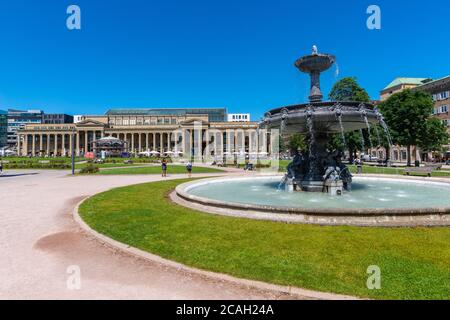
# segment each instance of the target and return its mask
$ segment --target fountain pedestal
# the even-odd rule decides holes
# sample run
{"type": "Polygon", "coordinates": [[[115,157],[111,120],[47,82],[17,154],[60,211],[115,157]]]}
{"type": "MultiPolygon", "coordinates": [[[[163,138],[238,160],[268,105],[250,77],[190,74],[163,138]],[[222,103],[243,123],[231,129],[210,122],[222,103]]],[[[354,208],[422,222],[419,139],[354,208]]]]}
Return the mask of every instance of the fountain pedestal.
{"type": "Polygon", "coordinates": [[[343,190],[344,188],[342,180],[334,181],[328,180],[330,181],[325,181],[324,186],[327,193],[332,196],[339,196],[343,194],[343,190]]]}

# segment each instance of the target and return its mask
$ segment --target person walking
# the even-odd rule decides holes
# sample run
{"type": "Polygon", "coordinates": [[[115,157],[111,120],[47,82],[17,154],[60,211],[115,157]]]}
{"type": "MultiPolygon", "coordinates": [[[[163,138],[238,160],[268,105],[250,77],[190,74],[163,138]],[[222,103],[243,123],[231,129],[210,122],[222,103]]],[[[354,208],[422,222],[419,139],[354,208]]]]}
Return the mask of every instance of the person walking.
{"type": "Polygon", "coordinates": [[[192,170],[192,163],[189,161],[186,165],[186,169],[188,173],[188,177],[191,178],[192,170]]]}
{"type": "Polygon", "coordinates": [[[167,175],[167,164],[166,159],[163,159],[162,162],[161,166],[162,170],[162,177],[166,177],[167,175]]]}
{"type": "Polygon", "coordinates": [[[4,173],[3,172],[3,162],[0,158],[0,174],[4,173]]]}

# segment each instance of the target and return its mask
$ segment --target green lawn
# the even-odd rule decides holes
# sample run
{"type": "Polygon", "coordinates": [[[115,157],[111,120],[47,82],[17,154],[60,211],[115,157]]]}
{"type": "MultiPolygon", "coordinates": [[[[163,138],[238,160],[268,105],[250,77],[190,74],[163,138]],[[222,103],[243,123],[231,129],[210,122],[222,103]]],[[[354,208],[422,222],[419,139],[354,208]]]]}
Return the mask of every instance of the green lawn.
{"type": "Polygon", "coordinates": [[[243,219],[211,215],[179,206],[170,202],[166,196],[176,185],[188,180],[178,180],[144,184],[120,188],[99,194],[85,201],[80,208],[80,215],[91,227],[116,240],[190,266],[245,278],[323,291],[374,298],[405,299],[450,299],[450,228],[374,228],[301,225],[243,219]],[[366,289],[367,269],[369,265],[378,265],[381,269],[381,290],[366,289]]]}
{"type": "MultiPolygon", "coordinates": [[[[161,165],[154,165],[154,166],[123,168],[101,170],[96,174],[109,175],[114,175],[137,174],[161,174],[161,165]]],[[[181,165],[174,165],[168,164],[167,170],[167,174],[187,173],[185,166],[181,165]]],[[[194,165],[192,173],[214,173],[223,172],[223,170],[213,168],[205,167],[195,167],[194,165]]]]}

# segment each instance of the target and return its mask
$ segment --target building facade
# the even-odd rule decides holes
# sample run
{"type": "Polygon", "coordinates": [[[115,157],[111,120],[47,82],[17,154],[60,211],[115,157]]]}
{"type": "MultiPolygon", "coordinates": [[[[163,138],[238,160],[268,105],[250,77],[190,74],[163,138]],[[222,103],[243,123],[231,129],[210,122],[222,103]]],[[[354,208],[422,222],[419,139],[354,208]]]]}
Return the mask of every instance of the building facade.
{"type": "Polygon", "coordinates": [[[8,113],[5,111],[0,110],[0,148],[3,148],[7,146],[7,137],[8,113]]]}
{"type": "MultiPolygon", "coordinates": [[[[417,87],[413,90],[422,90],[432,95],[434,103],[433,116],[440,120],[447,127],[447,131],[450,135],[450,84],[450,76],[447,77],[426,83],[426,84],[417,87]]],[[[449,159],[450,157],[450,140],[449,144],[445,146],[447,150],[445,154],[444,153],[444,158],[449,159]]],[[[423,153],[422,158],[428,157],[427,155],[423,153]]]]}
{"type": "Polygon", "coordinates": [[[27,111],[22,110],[8,109],[8,115],[7,138],[7,143],[9,147],[13,147],[17,145],[18,142],[17,137],[17,131],[24,128],[28,124],[38,124],[42,123],[43,111],[39,110],[25,110],[27,111]]]}
{"type": "Polygon", "coordinates": [[[248,113],[242,113],[238,114],[234,113],[235,114],[228,114],[228,116],[227,118],[229,122],[250,122],[250,114],[248,113]]]}
{"type": "Polygon", "coordinates": [[[95,141],[100,138],[108,136],[118,138],[126,143],[127,151],[133,153],[148,151],[155,151],[165,154],[179,153],[201,157],[202,155],[211,156],[222,153],[241,154],[259,152],[265,152],[269,146],[270,140],[267,134],[259,132],[256,123],[250,122],[227,122],[226,109],[219,108],[209,109],[111,109],[105,115],[83,116],[78,123],[64,124],[28,124],[19,133],[20,137],[18,147],[19,155],[44,156],[67,156],[74,150],[75,154],[80,156],[95,149],[95,141]]]}
{"type": "Polygon", "coordinates": [[[58,124],[73,123],[74,121],[74,117],[70,115],[64,114],[48,114],[44,113],[42,116],[42,123],[45,124],[58,124]]]}
{"type": "MultiPolygon", "coordinates": [[[[380,92],[381,101],[388,99],[391,95],[407,89],[424,91],[432,95],[434,103],[433,116],[442,121],[442,123],[446,125],[450,135],[450,117],[449,113],[450,103],[450,76],[437,80],[433,80],[429,78],[397,78],[384,89],[380,92]]],[[[398,162],[407,162],[407,151],[406,147],[400,146],[393,146],[393,150],[391,152],[391,160],[398,162]]],[[[417,147],[413,146],[412,151],[412,160],[421,160],[425,161],[429,160],[430,155],[425,153],[422,154],[417,147]]],[[[385,149],[379,149],[377,150],[370,150],[370,154],[373,156],[377,156],[385,154],[385,149]]],[[[450,158],[450,141],[447,147],[448,151],[444,154],[444,158],[450,158]]]]}

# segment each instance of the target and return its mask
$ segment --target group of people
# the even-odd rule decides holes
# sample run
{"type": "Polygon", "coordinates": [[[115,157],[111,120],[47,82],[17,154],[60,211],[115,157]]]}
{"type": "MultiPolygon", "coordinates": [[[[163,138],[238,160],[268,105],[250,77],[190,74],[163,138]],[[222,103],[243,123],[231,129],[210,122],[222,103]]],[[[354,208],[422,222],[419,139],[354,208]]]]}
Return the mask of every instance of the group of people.
{"type": "MultiPolygon", "coordinates": [[[[168,163],[166,159],[163,159],[161,163],[162,175],[162,177],[167,177],[167,173],[168,163]]],[[[186,164],[186,168],[188,175],[189,179],[190,178],[192,173],[192,169],[193,167],[191,162],[190,161],[186,164]]]]}

